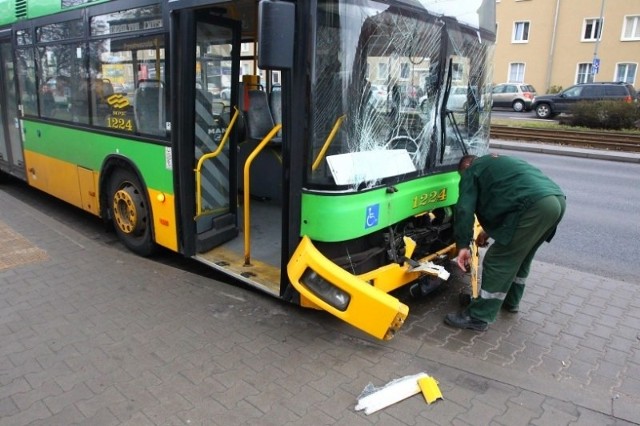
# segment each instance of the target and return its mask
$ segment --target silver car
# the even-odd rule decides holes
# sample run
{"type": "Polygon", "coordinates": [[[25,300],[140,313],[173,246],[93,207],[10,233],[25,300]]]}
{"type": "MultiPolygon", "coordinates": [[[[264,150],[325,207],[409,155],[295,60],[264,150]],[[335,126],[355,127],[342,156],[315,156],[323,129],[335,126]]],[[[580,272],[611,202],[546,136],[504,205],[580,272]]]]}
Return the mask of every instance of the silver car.
{"type": "Polygon", "coordinates": [[[512,108],[515,112],[529,111],[534,97],[536,94],[535,88],[531,85],[522,83],[505,83],[501,84],[497,84],[492,90],[492,95],[493,107],[499,107],[512,108]]]}

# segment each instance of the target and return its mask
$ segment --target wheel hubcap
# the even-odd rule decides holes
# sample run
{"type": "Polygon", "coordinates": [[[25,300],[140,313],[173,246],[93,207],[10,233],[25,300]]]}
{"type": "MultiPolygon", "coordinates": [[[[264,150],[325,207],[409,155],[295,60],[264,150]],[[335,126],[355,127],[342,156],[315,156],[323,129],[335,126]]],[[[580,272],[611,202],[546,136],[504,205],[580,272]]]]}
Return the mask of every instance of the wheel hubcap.
{"type": "Polygon", "coordinates": [[[138,210],[137,206],[141,205],[142,199],[139,193],[131,186],[127,186],[118,190],[113,197],[113,212],[115,221],[118,227],[123,233],[131,235],[139,234],[144,231],[142,216],[138,210]]]}

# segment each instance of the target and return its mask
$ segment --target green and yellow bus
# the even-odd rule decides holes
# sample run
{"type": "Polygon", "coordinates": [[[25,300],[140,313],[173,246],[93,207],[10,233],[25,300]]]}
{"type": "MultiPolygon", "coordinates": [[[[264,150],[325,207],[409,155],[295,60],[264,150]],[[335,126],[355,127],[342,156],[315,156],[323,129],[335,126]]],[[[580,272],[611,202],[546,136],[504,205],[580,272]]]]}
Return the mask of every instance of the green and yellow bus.
{"type": "Polygon", "coordinates": [[[390,293],[432,274],[446,275],[447,260],[456,255],[451,231],[458,184],[457,163],[465,153],[482,154],[488,151],[490,111],[482,94],[490,92],[492,55],[495,41],[495,0],[259,0],[0,0],[0,173],[13,175],[110,223],[126,248],[146,257],[161,246],[204,263],[236,279],[294,304],[324,310],[374,337],[389,340],[405,321],[409,308],[390,293]],[[466,87],[464,102],[450,102],[451,87],[466,87]]]}

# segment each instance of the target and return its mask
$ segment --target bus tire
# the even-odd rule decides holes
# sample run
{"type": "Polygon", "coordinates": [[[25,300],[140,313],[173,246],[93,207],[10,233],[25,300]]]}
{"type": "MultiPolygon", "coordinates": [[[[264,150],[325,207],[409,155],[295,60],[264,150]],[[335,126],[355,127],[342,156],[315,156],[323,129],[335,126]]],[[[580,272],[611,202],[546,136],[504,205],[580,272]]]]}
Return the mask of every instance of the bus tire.
{"type": "Polygon", "coordinates": [[[119,238],[126,247],[135,253],[142,256],[150,256],[155,252],[157,247],[153,241],[152,222],[150,207],[146,195],[145,189],[136,175],[130,170],[119,168],[114,171],[109,181],[108,190],[108,206],[112,223],[119,238]]]}

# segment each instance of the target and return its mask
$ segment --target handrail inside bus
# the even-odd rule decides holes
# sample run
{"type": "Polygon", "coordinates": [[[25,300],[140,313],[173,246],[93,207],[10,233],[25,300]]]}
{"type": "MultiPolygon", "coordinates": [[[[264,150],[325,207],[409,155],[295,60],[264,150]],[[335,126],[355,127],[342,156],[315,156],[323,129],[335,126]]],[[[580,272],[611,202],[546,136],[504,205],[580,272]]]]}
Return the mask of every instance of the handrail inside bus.
{"type": "Polygon", "coordinates": [[[213,152],[203,155],[198,161],[197,166],[195,170],[196,174],[196,192],[197,190],[196,199],[197,204],[196,207],[196,217],[202,214],[201,195],[201,169],[204,162],[209,159],[214,158],[219,155],[228,139],[231,131],[239,115],[239,110],[235,105],[234,108],[235,112],[229,124],[226,129],[224,134],[219,144],[217,149],[213,152]]]}
{"type": "Polygon", "coordinates": [[[245,162],[243,174],[244,178],[243,195],[244,203],[243,207],[244,221],[244,257],[245,261],[244,266],[250,266],[250,175],[249,171],[252,163],[255,158],[262,150],[273,138],[278,132],[282,128],[282,124],[277,124],[262,140],[258,145],[251,153],[245,162]]]}
{"type": "Polygon", "coordinates": [[[317,157],[312,166],[312,171],[314,171],[318,168],[328,149],[342,123],[346,118],[346,113],[337,119],[333,127],[317,157]]]}

